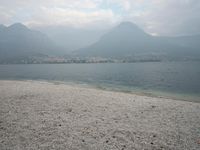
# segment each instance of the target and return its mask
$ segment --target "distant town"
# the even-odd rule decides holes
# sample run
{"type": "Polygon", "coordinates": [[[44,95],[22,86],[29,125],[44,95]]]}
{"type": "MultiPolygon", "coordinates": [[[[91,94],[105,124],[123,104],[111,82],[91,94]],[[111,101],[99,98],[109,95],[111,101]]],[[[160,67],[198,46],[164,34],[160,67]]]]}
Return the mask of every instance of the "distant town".
{"type": "MultiPolygon", "coordinates": [[[[174,61],[173,58],[169,59],[167,59],[164,57],[158,57],[154,56],[148,57],[150,56],[135,57],[117,58],[111,58],[93,57],[72,57],[54,56],[35,56],[31,57],[20,57],[17,59],[8,59],[5,61],[1,61],[0,64],[63,64],[82,63],[125,63],[144,62],[155,62],[170,61],[174,61]]],[[[200,59],[185,57],[185,58],[180,60],[180,58],[178,61],[200,61],[200,59]]],[[[175,60],[177,61],[177,59],[175,60]]]]}

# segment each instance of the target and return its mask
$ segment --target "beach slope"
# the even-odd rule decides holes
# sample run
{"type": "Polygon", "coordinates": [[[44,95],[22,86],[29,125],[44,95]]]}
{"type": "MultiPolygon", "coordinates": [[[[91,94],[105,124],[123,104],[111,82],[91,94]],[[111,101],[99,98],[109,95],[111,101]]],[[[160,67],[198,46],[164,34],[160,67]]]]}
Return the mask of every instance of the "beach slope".
{"type": "Polygon", "coordinates": [[[196,103],[160,98],[155,98],[130,94],[117,92],[106,91],[72,85],[59,84],[37,81],[12,81],[0,80],[0,150],[11,150],[16,149],[25,150],[29,149],[34,150],[40,149],[75,150],[132,150],[148,149],[149,150],[164,149],[175,149],[177,150],[200,149],[200,103],[196,103]]]}

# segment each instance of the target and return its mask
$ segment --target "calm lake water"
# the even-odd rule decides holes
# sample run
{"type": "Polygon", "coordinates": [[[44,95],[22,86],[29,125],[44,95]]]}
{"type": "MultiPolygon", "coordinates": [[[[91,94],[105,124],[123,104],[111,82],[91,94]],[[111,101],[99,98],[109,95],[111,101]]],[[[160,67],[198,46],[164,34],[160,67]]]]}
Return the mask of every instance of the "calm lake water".
{"type": "Polygon", "coordinates": [[[147,94],[155,96],[160,96],[176,98],[185,100],[189,100],[200,101],[200,62],[147,62],[149,63],[108,64],[42,64],[20,65],[0,65],[0,79],[29,80],[39,80],[58,81],[65,82],[68,84],[74,83],[76,84],[92,86],[99,88],[129,92],[147,94]]]}

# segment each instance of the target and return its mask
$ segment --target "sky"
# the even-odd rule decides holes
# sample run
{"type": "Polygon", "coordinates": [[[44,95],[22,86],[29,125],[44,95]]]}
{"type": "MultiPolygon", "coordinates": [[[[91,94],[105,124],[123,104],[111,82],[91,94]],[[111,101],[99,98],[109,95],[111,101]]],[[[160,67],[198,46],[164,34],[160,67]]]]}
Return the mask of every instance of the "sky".
{"type": "Polygon", "coordinates": [[[70,27],[83,28],[102,28],[111,27],[123,21],[130,21],[136,24],[149,33],[155,35],[181,35],[200,34],[200,0],[0,0],[0,24],[9,25],[18,22],[22,23],[30,27],[62,26],[70,27]]]}

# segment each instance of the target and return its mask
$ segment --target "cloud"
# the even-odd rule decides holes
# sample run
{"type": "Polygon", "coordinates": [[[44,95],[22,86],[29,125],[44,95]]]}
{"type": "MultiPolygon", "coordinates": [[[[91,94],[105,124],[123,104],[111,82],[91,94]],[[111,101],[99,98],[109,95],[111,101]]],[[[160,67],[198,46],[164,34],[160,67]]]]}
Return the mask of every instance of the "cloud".
{"type": "Polygon", "coordinates": [[[152,1],[142,0],[138,0],[137,6],[136,4],[132,3],[131,10],[129,10],[129,14],[128,18],[135,21],[136,23],[141,25],[147,31],[151,33],[154,33],[164,35],[174,35],[195,34],[199,34],[200,32],[200,27],[199,29],[200,23],[200,1],[198,0],[175,0],[177,1],[171,0],[156,0],[152,1]]]}
{"type": "Polygon", "coordinates": [[[77,27],[87,26],[87,25],[100,23],[105,22],[103,23],[110,22],[114,22],[114,12],[113,14],[112,10],[96,10],[91,12],[87,12],[73,9],[69,8],[68,9],[60,8],[53,8],[41,7],[39,12],[33,16],[30,20],[26,21],[25,24],[33,26],[48,26],[57,25],[55,26],[62,25],[69,25],[77,27]],[[42,13],[43,15],[40,14],[42,13]]]}
{"type": "Polygon", "coordinates": [[[27,25],[31,26],[35,26],[58,25],[70,25],[79,27],[83,27],[87,25],[97,25],[98,23],[103,24],[103,23],[107,24],[111,24],[117,20],[118,16],[113,13],[112,9],[102,9],[98,7],[102,1],[100,0],[45,0],[41,1],[41,0],[4,0],[0,2],[1,7],[4,9],[0,9],[1,14],[0,19],[1,22],[8,25],[17,22],[21,22],[27,25]],[[14,12],[11,16],[9,11],[13,10],[14,12]]]}
{"type": "Polygon", "coordinates": [[[153,34],[162,35],[172,35],[191,34],[200,33],[200,1],[198,0],[131,0],[0,0],[0,22],[4,24],[11,24],[17,22],[21,22],[31,26],[64,25],[80,27],[92,27],[101,26],[114,25],[122,21],[131,21],[135,23],[141,27],[146,31],[153,34]]]}
{"type": "Polygon", "coordinates": [[[4,23],[5,24],[9,23],[10,19],[11,19],[15,12],[11,10],[7,11],[6,8],[0,6],[0,22],[4,23]]]}

